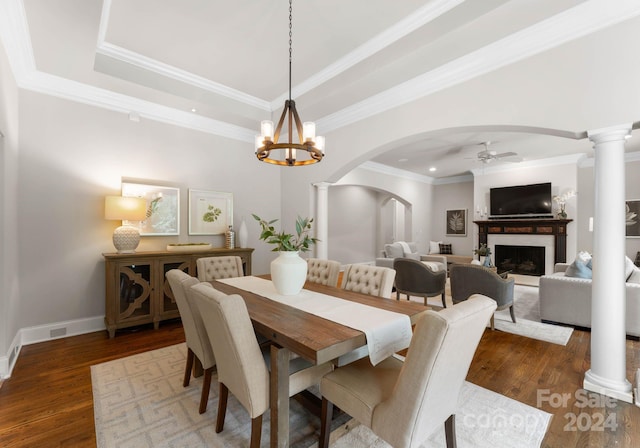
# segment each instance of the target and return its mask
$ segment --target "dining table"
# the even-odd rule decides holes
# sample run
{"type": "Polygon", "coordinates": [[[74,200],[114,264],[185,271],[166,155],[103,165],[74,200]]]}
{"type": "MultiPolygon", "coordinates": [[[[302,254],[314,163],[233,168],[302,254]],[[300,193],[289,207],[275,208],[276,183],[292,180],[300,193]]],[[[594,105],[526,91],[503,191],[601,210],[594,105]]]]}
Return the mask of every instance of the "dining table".
{"type": "MultiPolygon", "coordinates": [[[[365,332],[266,297],[261,290],[248,286],[238,287],[223,281],[210,282],[215,288],[227,294],[237,294],[244,298],[255,332],[272,341],[270,363],[270,447],[289,447],[289,364],[292,352],[316,365],[331,362],[336,362],[339,358],[367,345],[367,339],[365,332]]],[[[412,326],[429,308],[420,303],[383,298],[311,282],[306,282],[300,294],[310,292],[317,293],[364,305],[373,312],[377,310],[385,310],[408,317],[412,326]]],[[[261,276],[264,280],[270,281],[268,276],[261,276]]],[[[287,298],[295,300],[295,296],[287,298]]]]}

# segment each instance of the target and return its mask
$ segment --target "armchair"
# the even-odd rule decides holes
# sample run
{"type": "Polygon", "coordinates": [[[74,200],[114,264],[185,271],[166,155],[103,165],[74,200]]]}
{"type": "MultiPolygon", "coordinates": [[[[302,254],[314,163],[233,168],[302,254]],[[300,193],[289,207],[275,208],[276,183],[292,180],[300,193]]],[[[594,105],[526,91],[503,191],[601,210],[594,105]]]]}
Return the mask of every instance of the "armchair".
{"type": "MultiPolygon", "coordinates": [[[[470,264],[454,264],[450,266],[450,278],[452,299],[454,304],[467,300],[472,294],[481,294],[491,298],[496,301],[498,310],[509,308],[512,321],[516,323],[513,302],[515,278],[504,279],[495,272],[482,266],[470,264]]],[[[494,329],[494,318],[492,314],[491,321],[491,328],[494,329]]]]}
{"type": "Polygon", "coordinates": [[[396,271],[395,283],[397,294],[397,299],[400,300],[400,294],[406,294],[408,300],[411,295],[423,297],[425,307],[427,304],[427,298],[441,294],[443,307],[446,308],[445,295],[445,287],[447,275],[444,270],[435,272],[423,264],[422,262],[406,258],[395,258],[393,267],[396,271]]]}

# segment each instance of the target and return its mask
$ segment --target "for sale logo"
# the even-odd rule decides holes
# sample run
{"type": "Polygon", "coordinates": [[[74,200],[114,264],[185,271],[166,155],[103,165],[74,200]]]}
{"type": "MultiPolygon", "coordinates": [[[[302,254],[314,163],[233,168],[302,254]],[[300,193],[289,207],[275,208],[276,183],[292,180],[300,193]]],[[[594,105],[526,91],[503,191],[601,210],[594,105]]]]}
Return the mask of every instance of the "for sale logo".
{"type": "Polygon", "coordinates": [[[601,431],[608,430],[615,431],[618,425],[617,420],[617,414],[611,410],[617,406],[617,401],[613,398],[589,392],[583,389],[578,389],[573,395],[569,393],[551,393],[549,389],[539,389],[537,392],[537,407],[540,408],[544,402],[553,408],[567,408],[569,400],[573,397],[575,398],[574,406],[580,409],[585,409],[604,408],[604,411],[588,412],[568,412],[564,414],[567,423],[564,428],[565,431],[601,431]]]}

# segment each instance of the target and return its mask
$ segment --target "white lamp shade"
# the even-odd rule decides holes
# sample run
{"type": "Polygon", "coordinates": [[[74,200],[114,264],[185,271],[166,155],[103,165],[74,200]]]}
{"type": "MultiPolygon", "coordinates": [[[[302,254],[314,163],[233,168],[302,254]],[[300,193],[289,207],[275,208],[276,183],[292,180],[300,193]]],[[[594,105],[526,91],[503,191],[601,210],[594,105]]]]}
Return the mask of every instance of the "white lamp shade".
{"type": "Polygon", "coordinates": [[[310,141],[314,141],[316,136],[315,134],[316,132],[315,122],[304,122],[303,125],[303,138],[305,142],[310,141]]]}
{"type": "Polygon", "coordinates": [[[146,215],[146,200],[142,198],[115,196],[107,196],[105,199],[105,219],[112,220],[119,220],[140,221],[145,219],[146,215]]]}

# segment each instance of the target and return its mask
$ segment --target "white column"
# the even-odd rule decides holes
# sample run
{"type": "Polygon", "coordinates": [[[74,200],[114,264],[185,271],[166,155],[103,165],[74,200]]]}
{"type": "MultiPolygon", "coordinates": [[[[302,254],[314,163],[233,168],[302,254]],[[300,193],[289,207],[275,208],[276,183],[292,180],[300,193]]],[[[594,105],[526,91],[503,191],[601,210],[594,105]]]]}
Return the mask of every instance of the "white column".
{"type": "Polygon", "coordinates": [[[625,326],[626,300],[624,272],[625,268],[625,179],[624,146],[625,140],[630,136],[631,124],[588,132],[589,139],[594,143],[595,161],[595,198],[594,211],[592,303],[591,342],[591,368],[586,372],[583,385],[585,389],[632,403],[631,383],[626,379],[626,335],[625,326]]]}
{"type": "Polygon", "coordinates": [[[328,259],[328,188],[331,184],[326,182],[315,183],[316,191],[316,217],[315,221],[316,227],[316,236],[319,240],[316,244],[316,257],[320,259],[328,259]]]}

